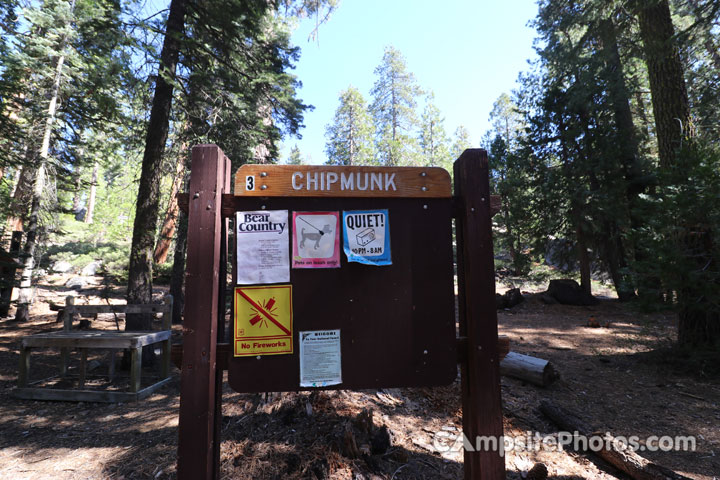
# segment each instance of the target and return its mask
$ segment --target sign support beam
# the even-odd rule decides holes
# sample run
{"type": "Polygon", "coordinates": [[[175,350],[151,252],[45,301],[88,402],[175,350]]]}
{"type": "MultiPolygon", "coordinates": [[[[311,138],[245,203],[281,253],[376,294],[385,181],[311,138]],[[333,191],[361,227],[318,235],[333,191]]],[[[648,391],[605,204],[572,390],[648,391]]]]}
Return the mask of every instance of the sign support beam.
{"type": "Polygon", "coordinates": [[[467,337],[467,354],[461,366],[463,433],[474,447],[479,436],[496,438],[498,449],[494,451],[464,451],[464,480],[493,480],[505,478],[504,460],[500,452],[503,442],[503,432],[498,351],[498,339],[497,316],[495,306],[495,288],[488,159],[486,151],[479,149],[467,149],[454,164],[455,195],[459,197],[456,225],[460,335],[467,337]]]}
{"type": "Polygon", "coordinates": [[[187,262],[186,273],[186,298],[183,329],[183,359],[181,373],[181,393],[178,450],[178,480],[189,480],[218,478],[219,438],[217,429],[220,383],[222,370],[218,371],[216,362],[220,288],[220,275],[222,232],[221,200],[230,176],[229,165],[222,150],[214,145],[199,145],[192,148],[190,192],[188,212],[187,262]]]}

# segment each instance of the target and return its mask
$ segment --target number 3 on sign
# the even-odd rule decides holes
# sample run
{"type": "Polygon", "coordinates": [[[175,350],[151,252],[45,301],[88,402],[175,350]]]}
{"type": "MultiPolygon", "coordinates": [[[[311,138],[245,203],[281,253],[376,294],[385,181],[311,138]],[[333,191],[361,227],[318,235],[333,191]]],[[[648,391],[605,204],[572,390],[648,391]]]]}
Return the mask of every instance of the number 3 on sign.
{"type": "Polygon", "coordinates": [[[254,191],[255,189],[255,177],[250,175],[251,176],[246,176],[246,190],[249,191],[254,191]]]}

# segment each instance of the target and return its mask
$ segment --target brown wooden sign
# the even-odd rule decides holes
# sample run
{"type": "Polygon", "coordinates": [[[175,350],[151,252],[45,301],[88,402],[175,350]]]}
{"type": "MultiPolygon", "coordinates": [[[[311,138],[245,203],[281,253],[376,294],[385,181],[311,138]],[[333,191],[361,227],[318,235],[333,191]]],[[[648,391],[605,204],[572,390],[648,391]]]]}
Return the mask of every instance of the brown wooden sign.
{"type": "MultiPolygon", "coordinates": [[[[456,196],[452,197],[449,174],[440,168],[405,168],[267,165],[245,165],[236,172],[234,195],[229,195],[229,162],[217,145],[194,146],[190,194],[187,198],[188,232],[185,316],[183,326],[183,345],[177,475],[180,480],[218,479],[223,369],[217,367],[227,362],[231,387],[244,392],[297,390],[317,387],[302,376],[303,345],[283,355],[228,357],[231,349],[223,350],[226,359],[218,359],[218,341],[224,331],[227,252],[226,222],[238,212],[268,211],[291,215],[310,212],[382,212],[389,223],[388,240],[393,262],[370,265],[342,256],[339,268],[290,269],[288,284],[292,285],[292,341],[313,347],[307,339],[319,334],[334,335],[331,350],[315,348],[317,367],[329,363],[340,368],[342,380],[324,383],[322,388],[367,388],[448,384],[457,376],[457,362],[461,367],[463,431],[473,446],[479,437],[496,437],[500,443],[503,435],[491,223],[492,204],[486,151],[476,149],[466,150],[453,166],[456,196]],[[453,262],[457,265],[457,311],[455,307],[453,262]],[[453,221],[457,246],[453,261],[453,221]]],[[[464,479],[499,480],[505,477],[502,452],[465,450],[464,479]]],[[[241,255],[254,248],[252,243],[238,243],[241,255]]],[[[269,300],[260,306],[271,316],[269,300]]]]}
{"type": "Polygon", "coordinates": [[[447,198],[451,197],[450,175],[446,170],[436,167],[389,167],[343,166],[267,165],[242,165],[235,175],[235,195],[243,196],[270,197],[298,196],[303,197],[390,197],[447,198]]]}

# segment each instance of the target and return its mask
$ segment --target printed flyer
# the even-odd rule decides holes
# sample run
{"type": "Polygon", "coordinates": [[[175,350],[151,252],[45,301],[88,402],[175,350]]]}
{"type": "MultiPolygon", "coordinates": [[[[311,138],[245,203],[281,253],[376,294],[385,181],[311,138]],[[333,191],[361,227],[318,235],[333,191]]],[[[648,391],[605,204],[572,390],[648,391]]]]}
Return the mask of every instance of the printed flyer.
{"type": "Polygon", "coordinates": [[[299,331],[300,387],[321,387],[342,384],[340,329],[336,330],[299,331]]]}
{"type": "Polygon", "coordinates": [[[290,282],[289,232],[288,215],[288,210],[261,210],[236,212],[237,273],[237,284],[265,284],[290,282]]]}
{"type": "Polygon", "coordinates": [[[340,253],[339,212],[293,212],[293,241],[292,268],[340,268],[340,253]]]}

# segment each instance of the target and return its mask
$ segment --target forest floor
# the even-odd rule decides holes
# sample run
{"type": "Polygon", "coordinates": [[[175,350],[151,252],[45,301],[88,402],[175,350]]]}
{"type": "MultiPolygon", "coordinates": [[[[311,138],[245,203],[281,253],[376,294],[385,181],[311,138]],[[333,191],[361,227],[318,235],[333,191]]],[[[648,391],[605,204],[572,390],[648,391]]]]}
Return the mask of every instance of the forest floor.
{"type": "MultiPolygon", "coordinates": [[[[696,480],[720,477],[720,380],[710,366],[690,360],[683,362],[663,353],[676,336],[673,314],[642,314],[608,297],[592,308],[544,304],[530,291],[521,305],[499,312],[500,333],[510,336],[511,350],[551,360],[562,378],[544,389],[504,376],[502,382],[505,435],[520,440],[529,432],[556,437],[558,429],[536,410],[543,398],[576,412],[597,431],[626,436],[695,436],[696,451],[640,452],[644,457],[696,480]],[[598,328],[587,327],[591,315],[603,326],[598,328]]],[[[230,479],[462,479],[462,450],[444,448],[461,430],[460,386],[459,381],[442,388],[428,388],[273,394],[239,394],[224,385],[221,460],[222,477],[230,479]],[[393,445],[382,445],[387,430],[393,445]],[[367,418],[371,416],[374,427],[370,435],[367,418]],[[358,450],[349,447],[351,436],[358,450]]],[[[175,477],[179,397],[179,372],[175,370],[172,382],[142,402],[121,404],[51,402],[19,400],[11,396],[17,375],[21,336],[60,329],[47,302],[63,303],[65,295],[76,294],[78,304],[89,303],[122,302],[123,288],[101,288],[101,278],[77,294],[63,287],[66,277],[49,276],[39,288],[31,322],[20,325],[8,319],[0,319],[0,479],[163,479],[175,477]]],[[[509,479],[521,479],[537,461],[545,464],[553,480],[626,478],[615,469],[588,454],[542,448],[537,450],[518,449],[506,452],[505,461],[509,479]]],[[[60,355],[48,350],[32,353],[32,378],[42,378],[56,373],[60,355]]],[[[112,314],[93,320],[93,328],[116,329],[116,320],[112,314]]],[[[103,356],[90,355],[100,366],[95,373],[103,373],[103,356]]]]}

